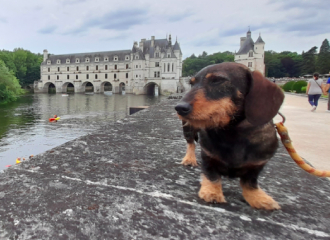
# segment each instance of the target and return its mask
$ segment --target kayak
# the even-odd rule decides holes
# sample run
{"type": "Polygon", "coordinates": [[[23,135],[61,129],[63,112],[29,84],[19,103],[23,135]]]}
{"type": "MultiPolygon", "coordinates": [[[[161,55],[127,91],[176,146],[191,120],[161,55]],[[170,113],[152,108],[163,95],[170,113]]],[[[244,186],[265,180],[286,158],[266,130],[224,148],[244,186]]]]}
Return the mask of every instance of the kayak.
{"type": "Polygon", "coordinates": [[[50,122],[59,120],[61,118],[59,117],[55,118],[49,118],[49,120],[50,122]]]}

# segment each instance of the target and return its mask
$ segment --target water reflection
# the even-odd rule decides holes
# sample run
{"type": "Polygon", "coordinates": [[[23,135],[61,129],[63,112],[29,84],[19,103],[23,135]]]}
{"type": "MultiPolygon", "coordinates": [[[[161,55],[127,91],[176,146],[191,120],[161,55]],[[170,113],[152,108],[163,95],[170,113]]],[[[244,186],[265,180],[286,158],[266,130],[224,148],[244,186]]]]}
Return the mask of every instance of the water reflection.
{"type": "Polygon", "coordinates": [[[22,97],[16,102],[5,105],[0,105],[0,169],[4,169],[6,165],[15,164],[16,157],[26,157],[38,154],[76,138],[82,136],[95,130],[108,122],[124,118],[128,112],[128,107],[135,106],[152,105],[165,97],[158,97],[142,95],[121,95],[115,94],[111,96],[107,96],[102,94],[87,95],[83,94],[69,94],[69,96],[63,96],[60,94],[36,94],[22,97]],[[56,114],[61,117],[60,121],[55,123],[51,123],[47,120],[56,114]]]}

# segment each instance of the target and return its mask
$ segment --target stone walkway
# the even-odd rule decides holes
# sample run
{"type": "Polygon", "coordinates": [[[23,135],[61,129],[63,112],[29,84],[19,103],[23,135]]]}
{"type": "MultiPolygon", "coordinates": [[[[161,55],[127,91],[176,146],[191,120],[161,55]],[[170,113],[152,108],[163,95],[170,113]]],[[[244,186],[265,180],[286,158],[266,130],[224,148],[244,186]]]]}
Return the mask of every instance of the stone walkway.
{"type": "MultiPolygon", "coordinates": [[[[324,170],[330,170],[330,112],[326,112],[327,108],[327,100],[321,99],[319,101],[319,106],[315,112],[311,112],[311,107],[308,101],[307,95],[301,95],[285,94],[285,99],[280,112],[285,115],[286,119],[285,126],[287,127],[294,146],[299,155],[311,163],[316,168],[324,170]]],[[[275,122],[281,121],[281,117],[276,117],[275,122]]]]}
{"type": "Polygon", "coordinates": [[[184,167],[180,162],[185,153],[186,144],[182,134],[181,122],[177,118],[174,107],[178,99],[164,101],[115,123],[110,123],[105,127],[89,135],[71,141],[13,167],[8,168],[0,177],[0,239],[182,239],[330,239],[330,186],[328,180],[314,177],[299,169],[282,146],[260,175],[260,186],[281,204],[282,210],[271,212],[252,209],[242,198],[238,180],[223,179],[223,190],[228,204],[209,204],[198,198],[200,168],[184,167]]]}

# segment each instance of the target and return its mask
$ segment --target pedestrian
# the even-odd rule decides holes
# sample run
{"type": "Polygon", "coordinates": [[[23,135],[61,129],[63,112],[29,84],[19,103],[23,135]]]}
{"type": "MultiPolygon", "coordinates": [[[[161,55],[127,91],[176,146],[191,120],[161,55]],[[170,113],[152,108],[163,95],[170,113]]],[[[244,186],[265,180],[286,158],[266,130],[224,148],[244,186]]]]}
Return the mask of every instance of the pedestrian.
{"type": "Polygon", "coordinates": [[[330,112],[330,71],[329,73],[329,77],[325,86],[324,85],[324,89],[325,95],[327,92],[328,98],[328,105],[327,112],[330,112]]]}
{"type": "Polygon", "coordinates": [[[321,96],[323,92],[322,83],[323,85],[323,80],[321,79],[319,79],[319,72],[318,74],[317,72],[313,74],[313,79],[310,79],[308,82],[307,88],[306,90],[306,94],[308,94],[308,100],[312,107],[311,111],[314,112],[316,109],[318,105],[318,101],[321,96]]]}

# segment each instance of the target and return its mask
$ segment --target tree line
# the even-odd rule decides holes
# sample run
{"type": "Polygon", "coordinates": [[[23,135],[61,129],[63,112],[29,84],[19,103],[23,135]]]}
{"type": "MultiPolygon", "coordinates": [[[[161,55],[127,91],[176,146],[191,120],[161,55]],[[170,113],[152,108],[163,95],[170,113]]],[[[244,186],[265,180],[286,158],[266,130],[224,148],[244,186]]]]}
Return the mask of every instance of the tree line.
{"type": "MultiPolygon", "coordinates": [[[[308,74],[313,74],[314,72],[318,72],[322,74],[328,74],[330,70],[330,49],[329,42],[326,38],[322,43],[319,51],[317,51],[318,47],[314,46],[309,50],[300,54],[296,52],[285,51],[278,53],[274,51],[265,51],[265,63],[266,69],[265,73],[266,77],[273,77],[277,78],[290,77],[299,77],[308,74]]],[[[225,62],[234,62],[234,53],[228,51],[224,52],[220,52],[209,55],[205,51],[197,57],[193,54],[183,61],[183,76],[191,76],[198,72],[201,69],[209,65],[225,62]]]]}
{"type": "Polygon", "coordinates": [[[40,79],[40,65],[43,60],[43,56],[40,54],[35,54],[30,52],[30,51],[18,48],[13,51],[1,50],[0,53],[0,103],[14,101],[18,95],[22,93],[21,87],[25,87],[30,84],[33,84],[33,82],[40,79]]]}

